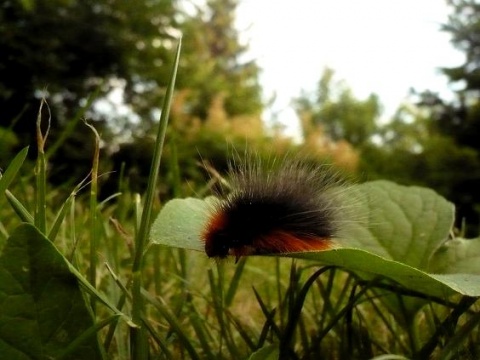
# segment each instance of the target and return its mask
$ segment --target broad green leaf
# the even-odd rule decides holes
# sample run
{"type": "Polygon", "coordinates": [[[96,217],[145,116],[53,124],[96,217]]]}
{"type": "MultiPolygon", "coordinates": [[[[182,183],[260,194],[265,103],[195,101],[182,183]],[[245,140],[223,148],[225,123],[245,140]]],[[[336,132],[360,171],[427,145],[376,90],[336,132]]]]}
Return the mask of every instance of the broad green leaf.
{"type": "MultiPolygon", "coordinates": [[[[73,342],[87,330],[94,326],[94,322],[86,306],[76,278],[69,270],[66,261],[49,240],[42,235],[36,228],[28,224],[22,224],[9,237],[0,259],[0,353],[4,359],[39,359],[56,358],[73,342]]],[[[74,353],[65,359],[102,359],[95,334],[80,344],[74,353]]]]}
{"type": "MultiPolygon", "coordinates": [[[[444,297],[456,292],[471,296],[480,296],[480,272],[469,266],[472,271],[468,274],[455,271],[459,266],[456,259],[463,259],[460,255],[447,254],[452,260],[451,265],[445,265],[441,272],[427,273],[429,269],[439,269],[438,264],[442,261],[437,257],[444,251],[448,252],[459,248],[451,247],[447,250],[449,233],[453,223],[454,213],[453,205],[430,189],[404,186],[385,181],[376,181],[353,186],[346,191],[346,199],[352,199],[353,207],[355,211],[354,221],[346,222],[339,235],[337,249],[316,252],[284,254],[284,256],[314,260],[324,264],[329,264],[375,276],[380,275],[396,281],[406,287],[426,294],[444,297]],[[434,255],[439,248],[438,254],[434,255]]],[[[205,201],[189,198],[173,200],[166,204],[153,225],[151,235],[154,243],[200,251],[204,251],[204,246],[201,240],[201,233],[211,210],[212,200],[205,201]]]]}
{"type": "Polygon", "coordinates": [[[356,203],[355,207],[356,219],[341,232],[339,242],[344,247],[361,249],[381,256],[387,259],[396,260],[419,269],[427,269],[432,255],[448,238],[454,219],[454,206],[432,190],[419,187],[408,187],[385,181],[374,181],[354,186],[348,190],[349,196],[356,203]]]}
{"type": "MultiPolygon", "coordinates": [[[[354,199],[358,199],[357,212],[361,218],[343,231],[340,241],[343,246],[364,249],[388,259],[398,261],[400,266],[385,261],[377,271],[367,270],[366,276],[381,275],[393,279],[408,288],[443,297],[450,293],[452,289],[441,282],[437,282],[421,273],[416,276],[411,277],[409,269],[402,266],[409,265],[416,269],[426,271],[429,267],[429,262],[433,253],[448,237],[454,218],[454,206],[430,189],[415,187],[407,187],[384,181],[376,181],[353,187],[354,195],[349,196],[354,199]]],[[[429,302],[425,299],[410,297],[402,297],[397,294],[389,295],[382,290],[378,290],[382,302],[388,307],[399,323],[408,327],[416,312],[429,302]]],[[[459,292],[466,293],[474,293],[474,290],[467,287],[459,292]]],[[[368,265],[376,262],[365,258],[364,262],[368,265]]],[[[353,270],[365,270],[360,267],[353,270]]],[[[352,263],[348,268],[352,269],[352,263]]]]}

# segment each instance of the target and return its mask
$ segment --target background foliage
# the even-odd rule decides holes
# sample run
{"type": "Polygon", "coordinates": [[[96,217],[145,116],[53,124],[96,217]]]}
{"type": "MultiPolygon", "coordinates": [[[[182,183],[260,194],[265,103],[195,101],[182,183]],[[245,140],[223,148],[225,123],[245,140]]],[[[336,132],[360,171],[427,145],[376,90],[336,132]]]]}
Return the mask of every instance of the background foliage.
{"type": "MultiPolygon", "coordinates": [[[[237,0],[210,0],[202,7],[188,7],[181,1],[144,1],[133,4],[120,1],[4,1],[0,8],[0,64],[1,148],[0,156],[3,164],[20,148],[34,140],[34,126],[40,97],[47,97],[51,114],[52,137],[68,130],[68,136],[53,155],[51,180],[61,184],[70,177],[79,180],[87,171],[92,153],[90,134],[77,120],[84,115],[94,119],[104,142],[104,170],[124,168],[138,188],[142,188],[150,159],[149,134],[164,93],[173,41],[181,30],[185,39],[170,132],[167,154],[175,151],[181,163],[181,177],[196,182],[203,177],[195,163],[199,158],[195,152],[223,168],[228,153],[226,140],[236,148],[242,148],[246,137],[251,148],[269,140],[261,120],[261,114],[264,107],[258,76],[260,70],[253,59],[246,58],[247,45],[241,43],[234,23],[237,0]],[[121,94],[128,109],[123,113],[101,111],[114,90],[121,94]],[[87,98],[95,96],[93,107],[87,98]]],[[[442,100],[433,90],[412,95],[412,103],[401,106],[389,123],[378,123],[381,107],[379,98],[373,94],[366,99],[357,99],[345,82],[335,80],[332,68],[324,71],[315,94],[302,94],[296,101],[306,148],[368,178],[387,178],[405,183],[431,186],[458,205],[460,219],[466,219],[470,232],[478,230],[480,195],[476,185],[480,179],[479,138],[479,55],[480,10],[475,1],[450,1],[452,14],[442,29],[452,34],[452,43],[465,53],[465,64],[442,71],[453,81],[464,85],[453,101],[442,100]]],[[[289,141],[276,139],[274,147],[280,152],[293,148],[289,141]]]]}
{"type": "MultiPolygon", "coordinates": [[[[149,136],[165,91],[174,40],[182,32],[185,39],[179,73],[166,154],[176,154],[180,162],[180,177],[191,183],[200,181],[205,177],[197,164],[201,156],[223,170],[230,148],[272,148],[279,153],[298,147],[274,131],[266,129],[260,117],[267,104],[263,99],[259,79],[260,70],[254,60],[247,57],[247,44],[241,43],[234,22],[238,0],[209,0],[202,6],[176,0],[130,2],[116,1],[37,0],[23,1],[8,0],[0,5],[0,78],[0,106],[2,110],[0,122],[0,160],[4,165],[19,148],[34,142],[34,125],[41,97],[47,98],[51,119],[52,137],[67,133],[56,145],[60,150],[51,152],[52,172],[49,180],[59,185],[70,179],[80,179],[87,173],[93,150],[88,132],[78,120],[83,117],[94,119],[103,139],[103,171],[124,171],[135,190],[141,189],[145,182],[150,157],[152,140],[149,136]],[[110,104],[114,95],[121,98],[124,105],[110,104]]],[[[465,62],[457,67],[442,70],[452,82],[464,84],[453,101],[442,100],[433,90],[412,94],[411,103],[401,105],[393,118],[387,123],[380,123],[381,107],[380,97],[373,94],[365,99],[357,99],[345,82],[335,79],[334,69],[325,69],[315,94],[300,94],[295,103],[303,131],[305,152],[333,162],[366,179],[385,178],[408,184],[424,185],[434,188],[458,206],[458,225],[465,220],[469,234],[478,233],[480,194],[477,184],[480,179],[479,138],[479,57],[480,9],[475,0],[450,1],[452,12],[442,29],[452,35],[452,44],[465,53],[465,62]]],[[[105,194],[111,193],[111,182],[103,187],[105,194]]]]}
{"type": "MultiPolygon", "coordinates": [[[[238,0],[209,0],[202,6],[177,0],[129,2],[118,1],[34,0],[27,1],[9,0],[0,5],[0,106],[3,110],[0,119],[0,161],[4,165],[19,148],[34,142],[34,125],[41,97],[47,97],[51,119],[53,138],[65,133],[50,156],[53,165],[49,180],[60,185],[70,178],[78,180],[87,173],[93,149],[88,132],[78,120],[83,117],[94,119],[103,139],[103,171],[124,171],[135,190],[142,189],[148,170],[152,140],[149,136],[165,91],[174,40],[183,32],[184,44],[170,126],[166,154],[176,154],[180,162],[180,177],[191,184],[205,179],[197,164],[201,156],[223,170],[230,148],[270,148],[279,154],[299,147],[273,129],[266,129],[261,118],[266,105],[259,82],[260,69],[254,60],[247,57],[247,44],[241,43],[234,22],[238,0]],[[125,105],[111,102],[116,95],[125,105]]],[[[480,179],[479,138],[479,57],[480,9],[476,1],[450,1],[452,12],[442,29],[452,35],[452,44],[465,53],[465,62],[457,67],[442,70],[452,82],[462,84],[454,100],[443,100],[433,90],[412,94],[410,103],[401,105],[391,121],[380,123],[381,97],[373,94],[365,99],[358,99],[345,82],[335,79],[334,69],[325,69],[315,94],[300,94],[295,103],[303,131],[305,152],[334,163],[366,179],[385,178],[408,184],[424,185],[434,188],[458,206],[458,225],[465,219],[469,234],[478,233],[480,194],[477,184],[480,179]]],[[[107,181],[103,193],[111,193],[112,184],[107,181]]],[[[31,146],[31,157],[36,156],[31,146]]]]}

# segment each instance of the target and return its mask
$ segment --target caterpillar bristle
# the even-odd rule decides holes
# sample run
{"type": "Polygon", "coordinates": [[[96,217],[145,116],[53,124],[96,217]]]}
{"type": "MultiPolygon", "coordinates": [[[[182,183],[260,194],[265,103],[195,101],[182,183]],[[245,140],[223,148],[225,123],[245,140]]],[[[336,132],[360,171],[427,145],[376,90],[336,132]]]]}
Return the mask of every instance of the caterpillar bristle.
{"type": "Polygon", "coordinates": [[[202,234],[207,256],[217,258],[225,258],[230,255],[237,258],[248,255],[284,253],[325,250],[334,246],[335,238],[342,220],[342,190],[345,184],[330,166],[316,166],[297,159],[285,158],[281,160],[263,161],[249,157],[246,161],[233,163],[230,172],[232,190],[212,211],[202,234]]]}

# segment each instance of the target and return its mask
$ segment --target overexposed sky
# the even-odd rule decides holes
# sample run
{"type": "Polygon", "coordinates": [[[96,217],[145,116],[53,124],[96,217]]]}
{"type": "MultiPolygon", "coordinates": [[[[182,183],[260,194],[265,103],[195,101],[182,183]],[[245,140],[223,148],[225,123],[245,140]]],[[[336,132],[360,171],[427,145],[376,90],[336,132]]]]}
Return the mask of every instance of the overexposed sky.
{"type": "Polygon", "coordinates": [[[442,23],[446,22],[450,11],[444,0],[297,0],[293,1],[275,0],[240,0],[237,16],[237,23],[243,38],[250,43],[250,56],[256,59],[262,70],[261,81],[267,98],[276,92],[277,100],[274,106],[275,111],[281,110],[281,119],[291,126],[294,116],[290,108],[290,99],[299,95],[302,89],[313,92],[325,66],[335,69],[337,80],[344,79],[358,98],[366,97],[371,93],[376,93],[384,106],[384,116],[390,116],[406,96],[410,88],[421,90],[429,89],[448,95],[447,79],[439,74],[438,68],[460,65],[463,61],[463,54],[455,50],[450,42],[450,35],[439,30],[442,23]]]}

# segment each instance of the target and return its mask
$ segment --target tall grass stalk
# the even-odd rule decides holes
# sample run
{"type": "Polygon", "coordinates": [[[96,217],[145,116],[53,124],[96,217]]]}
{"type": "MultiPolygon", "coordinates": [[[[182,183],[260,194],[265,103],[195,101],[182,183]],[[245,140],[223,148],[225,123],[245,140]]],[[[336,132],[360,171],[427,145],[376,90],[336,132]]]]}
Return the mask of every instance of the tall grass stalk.
{"type": "Polygon", "coordinates": [[[49,133],[51,117],[50,112],[46,99],[42,98],[37,116],[36,125],[36,132],[37,148],[38,154],[35,169],[36,188],[35,215],[35,225],[40,232],[46,235],[46,167],[45,144],[49,133]],[[47,108],[48,112],[47,126],[44,135],[41,128],[42,122],[42,111],[44,104],[47,108]]]}
{"type": "MultiPolygon", "coordinates": [[[[169,117],[170,107],[172,101],[181,48],[181,40],[180,38],[177,47],[172,71],[162,108],[159,124],[150,171],[140,224],[135,241],[135,254],[132,269],[133,282],[132,291],[132,318],[135,324],[141,324],[144,311],[143,299],[141,294],[142,280],[142,271],[144,259],[144,254],[148,240],[150,225],[152,221],[152,211],[162,152],[169,117]]],[[[132,334],[131,338],[132,344],[132,357],[137,360],[146,360],[148,357],[148,344],[146,340],[146,330],[142,325],[140,329],[136,328],[131,329],[132,334]]]]}
{"type": "MultiPolygon", "coordinates": [[[[90,209],[90,243],[89,262],[90,266],[89,271],[89,280],[92,286],[96,289],[97,275],[97,255],[99,239],[97,220],[97,210],[98,178],[100,143],[100,137],[95,128],[86,122],[85,125],[91,129],[94,134],[95,142],[91,172],[90,195],[89,201],[90,209]]],[[[95,315],[96,309],[95,298],[91,297],[91,304],[92,310],[95,315]]]]}

